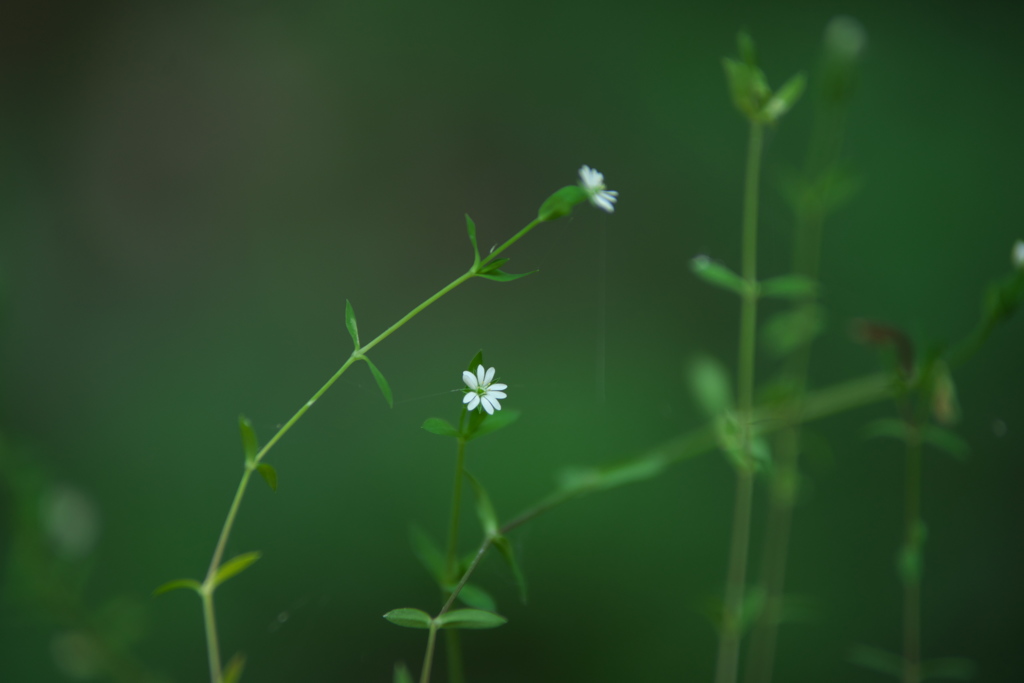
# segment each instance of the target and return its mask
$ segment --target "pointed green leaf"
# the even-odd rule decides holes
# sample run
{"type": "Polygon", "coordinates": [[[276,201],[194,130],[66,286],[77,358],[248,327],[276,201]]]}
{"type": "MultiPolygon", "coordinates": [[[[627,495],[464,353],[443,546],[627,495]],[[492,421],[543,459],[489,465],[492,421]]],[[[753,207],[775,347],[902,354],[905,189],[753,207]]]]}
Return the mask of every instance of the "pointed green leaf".
{"type": "Polygon", "coordinates": [[[432,619],[427,613],[421,610],[413,608],[399,608],[388,612],[383,617],[396,625],[408,628],[428,629],[431,627],[432,619]]]}
{"type": "Polygon", "coordinates": [[[656,477],[664,471],[667,465],[664,458],[659,454],[654,456],[626,460],[597,468],[569,468],[561,473],[561,488],[566,491],[580,490],[593,491],[606,490],[656,477]]]}
{"type": "MultiPolygon", "coordinates": [[[[472,583],[466,583],[459,592],[458,599],[468,606],[474,608],[490,612],[496,611],[496,604],[492,596],[482,588],[472,583]]],[[[450,592],[454,590],[456,584],[452,584],[445,587],[446,590],[450,592]]]]}
{"type": "Polygon", "coordinates": [[[278,477],[274,467],[266,463],[262,463],[257,466],[257,470],[272,490],[276,492],[278,487],[278,477]]]}
{"type": "Polygon", "coordinates": [[[746,295],[750,288],[746,280],[723,265],[715,262],[706,256],[701,255],[691,259],[691,268],[697,276],[709,283],[722,288],[730,290],[742,296],[746,295]]]}
{"type": "Polygon", "coordinates": [[[466,470],[463,475],[469,480],[473,487],[476,495],[476,511],[486,536],[491,537],[498,535],[498,519],[488,494],[482,484],[466,470]]]}
{"type": "Polygon", "coordinates": [[[247,464],[252,465],[255,461],[258,451],[258,444],[256,436],[249,420],[243,415],[239,415],[239,424],[245,457],[247,464]]]}
{"type": "Polygon", "coordinates": [[[821,306],[804,304],[790,310],[782,311],[768,318],[762,327],[761,332],[763,343],[776,357],[784,357],[805,346],[815,339],[824,329],[824,311],[821,306]]]}
{"type": "Polygon", "coordinates": [[[785,82],[766,103],[762,110],[762,118],[769,122],[775,122],[789,111],[802,96],[807,81],[803,73],[798,73],[785,82]]]}
{"type": "Polygon", "coordinates": [[[346,300],[345,323],[354,344],[354,348],[358,350],[360,346],[356,319],[353,308],[349,300],[346,300]]]}
{"type": "Polygon", "coordinates": [[[443,581],[446,571],[446,560],[443,552],[423,530],[413,525],[410,529],[410,541],[415,555],[422,565],[440,586],[443,581]]]}
{"type": "Polygon", "coordinates": [[[474,256],[473,269],[475,270],[479,265],[481,260],[477,243],[476,228],[475,224],[467,213],[466,215],[467,231],[473,248],[474,256]]]}
{"type": "Polygon", "coordinates": [[[702,355],[693,359],[689,365],[689,380],[692,391],[698,403],[708,417],[713,418],[733,408],[734,403],[732,389],[732,384],[725,366],[716,358],[706,355],[702,355]]]}
{"type": "Polygon", "coordinates": [[[415,683],[407,667],[404,663],[399,663],[395,665],[393,677],[393,683],[415,683]]]}
{"type": "Polygon", "coordinates": [[[482,348],[474,355],[466,369],[475,374],[477,367],[484,364],[484,358],[482,348]]]}
{"type": "Polygon", "coordinates": [[[952,657],[945,657],[925,661],[921,663],[921,680],[932,679],[972,680],[977,672],[977,667],[974,662],[966,658],[952,657]]]}
{"type": "Polygon", "coordinates": [[[228,663],[224,670],[222,678],[222,683],[238,683],[241,679],[246,660],[244,656],[240,653],[236,653],[228,663]]]}
{"type": "Polygon", "coordinates": [[[903,679],[903,659],[897,655],[875,648],[863,645],[856,645],[851,648],[849,655],[849,661],[874,671],[892,676],[898,679],[903,679]]]}
{"type": "Polygon", "coordinates": [[[179,579],[170,581],[160,586],[153,591],[153,596],[160,595],[178,589],[189,589],[199,593],[201,592],[201,584],[197,581],[190,579],[179,579]]]}
{"type": "Polygon", "coordinates": [[[788,299],[803,299],[815,296],[817,291],[817,281],[803,275],[791,274],[768,279],[759,283],[759,292],[761,296],[788,299]]]}
{"type": "Polygon", "coordinates": [[[731,96],[734,104],[740,112],[749,118],[756,120],[760,119],[762,103],[770,93],[764,73],[756,66],[732,59],[724,58],[723,63],[731,96]]]}
{"type": "Polygon", "coordinates": [[[471,434],[466,440],[471,440],[492,433],[510,425],[517,421],[521,415],[521,411],[513,409],[503,409],[498,411],[493,415],[488,416],[471,434]]]}
{"type": "Polygon", "coordinates": [[[525,576],[522,572],[516,559],[513,548],[509,540],[503,534],[492,538],[492,543],[499,551],[505,561],[512,571],[520,593],[520,600],[525,604],[527,600],[527,587],[525,576]]]}
{"type": "Polygon", "coordinates": [[[235,557],[221,565],[216,574],[214,580],[214,586],[217,587],[242,572],[262,557],[260,552],[248,552],[235,557]]]}
{"type": "Polygon", "coordinates": [[[745,64],[752,66],[756,66],[757,62],[755,46],[752,38],[748,32],[742,30],[737,33],[737,43],[738,53],[745,64]]]}
{"type": "Polygon", "coordinates": [[[480,273],[484,274],[491,273],[495,272],[502,266],[511,260],[508,258],[499,258],[486,264],[486,265],[481,268],[480,273]]]}
{"type": "Polygon", "coordinates": [[[442,628],[472,629],[486,629],[498,627],[507,623],[507,618],[494,613],[475,609],[465,608],[450,611],[440,616],[437,621],[442,628]]]}
{"type": "Polygon", "coordinates": [[[379,388],[387,402],[389,407],[393,407],[393,399],[390,387],[386,379],[369,358],[365,357],[361,358],[366,362],[379,388]]]}
{"type": "Polygon", "coordinates": [[[438,418],[429,418],[422,424],[421,428],[428,432],[442,436],[453,437],[458,437],[459,433],[457,429],[444,419],[438,418]]]}
{"type": "Polygon", "coordinates": [[[921,433],[923,441],[934,447],[944,451],[951,455],[955,458],[961,460],[965,460],[969,454],[969,444],[951,431],[932,425],[927,425],[922,428],[921,433]]]}
{"type": "Polygon", "coordinates": [[[498,282],[507,282],[519,279],[540,271],[539,270],[535,270],[524,273],[514,274],[498,270],[493,272],[485,274],[480,274],[479,277],[498,282]]]}

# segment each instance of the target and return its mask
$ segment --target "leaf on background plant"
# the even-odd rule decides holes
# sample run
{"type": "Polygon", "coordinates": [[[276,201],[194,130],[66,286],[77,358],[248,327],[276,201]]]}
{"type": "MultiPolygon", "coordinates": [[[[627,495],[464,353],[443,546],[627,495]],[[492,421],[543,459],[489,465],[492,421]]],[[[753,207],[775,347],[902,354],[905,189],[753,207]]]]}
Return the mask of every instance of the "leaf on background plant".
{"type": "Polygon", "coordinates": [[[815,280],[799,274],[791,274],[772,278],[762,281],[759,285],[759,292],[761,296],[786,299],[802,299],[812,297],[817,294],[817,284],[815,280]]]}
{"type": "Polygon", "coordinates": [[[432,619],[427,613],[421,610],[413,608],[400,608],[387,612],[383,617],[396,625],[408,628],[428,629],[431,627],[432,619]]]}
{"type": "Polygon", "coordinates": [[[421,428],[433,434],[449,437],[459,437],[460,435],[457,429],[444,419],[443,418],[428,418],[421,426],[421,428]]]}
{"type": "Polygon", "coordinates": [[[163,594],[178,589],[190,589],[200,594],[202,587],[198,581],[190,579],[179,579],[170,581],[161,585],[152,592],[154,596],[163,594]]]}
{"type": "Polygon", "coordinates": [[[651,456],[627,460],[598,468],[590,467],[572,467],[564,469],[559,476],[560,486],[563,491],[572,492],[595,491],[606,490],[620,486],[653,478],[663,472],[667,465],[666,460],[659,454],[651,456]]]}
{"type": "Polygon", "coordinates": [[[471,440],[492,433],[510,425],[517,421],[521,415],[521,411],[513,409],[503,409],[488,417],[473,432],[466,440],[471,440]]]}
{"type": "Polygon", "coordinates": [[[446,572],[446,562],[444,554],[440,548],[420,527],[413,525],[410,529],[410,541],[414,554],[421,564],[440,586],[446,572]]]}
{"type": "Polygon", "coordinates": [[[903,659],[896,655],[876,648],[858,644],[851,647],[848,657],[850,662],[883,674],[888,674],[900,680],[903,676],[903,659]]]}
{"type": "Polygon", "coordinates": [[[486,629],[498,627],[508,622],[507,618],[491,612],[468,608],[464,608],[450,611],[440,616],[437,621],[441,628],[474,629],[486,629]]]}
{"type": "Polygon", "coordinates": [[[354,345],[354,348],[358,350],[360,346],[356,319],[353,308],[349,300],[346,299],[345,319],[345,323],[354,345]]]}
{"type": "Polygon", "coordinates": [[[228,663],[223,672],[222,679],[222,683],[238,683],[241,679],[243,671],[245,666],[246,660],[245,656],[240,653],[236,653],[228,663]]]}
{"type": "Polygon", "coordinates": [[[922,440],[934,447],[944,451],[959,460],[966,460],[970,450],[968,443],[957,435],[950,431],[933,425],[925,425],[921,431],[922,440]]]}
{"type": "Polygon", "coordinates": [[[278,477],[275,469],[272,465],[265,463],[261,463],[256,467],[259,473],[274,492],[276,492],[278,487],[278,477]]]}
{"type": "Polygon", "coordinates": [[[691,259],[691,269],[698,277],[711,284],[734,292],[744,297],[750,289],[749,284],[740,276],[725,266],[714,261],[705,255],[700,255],[691,259]]]}
{"type": "Polygon", "coordinates": [[[755,45],[753,40],[748,32],[742,30],[737,32],[737,45],[738,53],[742,61],[749,66],[756,66],[757,62],[755,45]]]}
{"type": "Polygon", "coordinates": [[[732,384],[725,366],[714,357],[707,355],[701,355],[696,357],[689,363],[688,372],[689,385],[698,404],[709,418],[713,418],[732,408],[734,404],[732,390],[732,384]]]}
{"type": "Polygon", "coordinates": [[[387,402],[389,407],[393,408],[393,399],[391,390],[387,381],[383,375],[372,362],[370,359],[364,356],[362,359],[366,362],[379,388],[387,402]]]}
{"type": "Polygon", "coordinates": [[[771,97],[763,107],[761,112],[764,119],[769,122],[774,123],[791,109],[800,98],[804,91],[806,84],[806,77],[801,72],[793,76],[782,85],[771,97]]]}
{"type": "Polygon", "coordinates": [[[217,587],[245,570],[254,563],[261,558],[261,553],[257,551],[240,554],[220,566],[214,578],[214,587],[217,587]]]}
{"type": "Polygon", "coordinates": [[[922,661],[921,666],[921,679],[940,679],[963,680],[972,680],[977,672],[977,667],[973,661],[965,658],[953,657],[945,657],[922,661]]]}
{"type": "Polygon", "coordinates": [[[464,476],[469,480],[473,487],[476,495],[476,509],[478,518],[484,530],[485,535],[490,538],[498,535],[498,530],[499,526],[498,519],[488,494],[482,484],[472,475],[468,471],[464,471],[464,476]]]}
{"type": "Polygon", "coordinates": [[[881,437],[892,438],[906,442],[908,436],[906,423],[896,419],[887,418],[874,420],[865,425],[863,432],[865,438],[874,438],[881,437]]]}
{"type": "Polygon", "coordinates": [[[512,571],[520,593],[520,601],[525,604],[527,601],[527,586],[525,578],[516,559],[514,551],[510,542],[504,535],[493,537],[492,542],[512,571]]]}
{"type": "Polygon", "coordinates": [[[474,256],[473,269],[476,269],[479,265],[481,260],[477,243],[476,228],[475,224],[467,213],[466,216],[465,214],[468,235],[473,248],[474,256]]]}
{"type": "Polygon", "coordinates": [[[764,345],[777,358],[784,357],[807,345],[822,332],[824,325],[824,310],[818,305],[802,305],[795,308],[777,313],[766,320],[760,331],[764,345]]]}
{"type": "Polygon", "coordinates": [[[395,665],[393,677],[393,683],[414,683],[413,679],[407,667],[404,663],[399,663],[395,665]]]}
{"type": "MultiPolygon", "coordinates": [[[[485,590],[479,586],[471,583],[466,583],[459,592],[458,599],[469,607],[490,612],[497,611],[496,603],[492,596],[485,590]]],[[[454,584],[444,587],[451,593],[456,586],[454,584]]]]}
{"type": "Polygon", "coordinates": [[[514,274],[498,270],[485,274],[480,274],[479,277],[499,282],[507,282],[519,279],[540,271],[539,270],[535,270],[524,273],[514,274]]]}
{"type": "Polygon", "coordinates": [[[239,426],[245,457],[247,464],[252,465],[255,461],[258,451],[258,442],[250,421],[243,415],[239,415],[239,426]]]}
{"type": "Polygon", "coordinates": [[[753,119],[759,116],[761,109],[761,104],[770,92],[763,71],[754,65],[724,57],[723,65],[733,103],[740,112],[749,118],[753,119]]]}

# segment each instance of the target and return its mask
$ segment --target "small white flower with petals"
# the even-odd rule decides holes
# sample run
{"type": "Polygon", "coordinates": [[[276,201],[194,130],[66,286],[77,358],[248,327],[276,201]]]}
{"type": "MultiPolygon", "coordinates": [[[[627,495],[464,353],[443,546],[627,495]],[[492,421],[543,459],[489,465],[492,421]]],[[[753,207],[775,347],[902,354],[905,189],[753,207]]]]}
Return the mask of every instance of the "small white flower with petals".
{"type": "Polygon", "coordinates": [[[605,189],[603,174],[584,164],[579,171],[580,185],[593,205],[609,213],[614,212],[614,205],[617,200],[618,192],[605,189]]]}
{"type": "Polygon", "coordinates": [[[1012,261],[1014,266],[1018,269],[1024,270],[1024,240],[1017,240],[1014,245],[1012,253],[1012,261]]]}
{"type": "Polygon", "coordinates": [[[508,385],[501,383],[492,383],[495,375],[495,368],[484,369],[483,365],[478,365],[475,373],[468,371],[463,371],[463,381],[469,387],[463,401],[469,411],[481,406],[489,415],[493,415],[495,411],[501,409],[498,399],[504,399],[508,396],[504,392],[508,385]]]}

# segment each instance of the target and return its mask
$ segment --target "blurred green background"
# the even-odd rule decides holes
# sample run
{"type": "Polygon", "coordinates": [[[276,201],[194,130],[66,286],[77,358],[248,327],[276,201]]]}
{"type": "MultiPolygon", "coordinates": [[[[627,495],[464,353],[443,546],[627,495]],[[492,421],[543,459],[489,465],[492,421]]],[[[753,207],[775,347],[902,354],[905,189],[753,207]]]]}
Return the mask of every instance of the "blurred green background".
{"type": "MultiPolygon", "coordinates": [[[[868,34],[843,154],[864,182],[858,197],[827,222],[821,280],[830,323],[813,356],[814,386],[875,371],[876,354],[849,341],[847,320],[863,315],[906,328],[920,343],[955,341],[974,325],[984,284],[1008,271],[1010,245],[1024,234],[1020,214],[1024,61],[1020,57],[1021,11],[1010,3],[777,2],[309,3],[8,2],[0,10],[0,411],[4,481],[0,494],[0,680],[44,683],[91,676],[72,635],[74,620],[97,615],[136,637],[128,670],[157,672],[161,681],[204,681],[206,667],[199,601],[185,592],[150,598],[152,588],[172,578],[202,576],[242,467],[236,419],[243,411],[267,439],[342,362],[351,349],[343,326],[344,299],[353,301],[364,337],[372,337],[470,265],[462,213],[475,218],[484,250],[513,234],[584,163],[598,168],[621,199],[613,217],[583,206],[571,218],[543,225],[510,251],[512,271],[541,270],[510,285],[475,280],[441,301],[372,353],[396,394],[389,411],[364,366],[352,369],[272,452],[281,490],[251,486],[227,554],[261,549],[264,559],[217,593],[223,654],[247,653],[246,681],[386,681],[395,660],[419,667],[425,638],[380,619],[395,606],[437,607],[436,591],[409,551],[406,532],[413,521],[441,539],[449,508],[453,447],[418,428],[427,416],[457,419],[461,368],[480,347],[510,387],[505,405],[524,411],[518,425],[472,445],[468,467],[487,484],[500,514],[507,518],[551,491],[561,468],[628,457],[703,422],[682,379],[683,362],[702,349],[733,363],[738,309],[735,299],[694,279],[686,261],[701,252],[738,267],[740,200],[747,127],[729,102],[719,59],[733,54],[736,29],[751,30],[771,84],[817,65],[824,25],[839,12],[859,18],[868,34]],[[56,546],[34,523],[57,495],[86,529],[90,509],[99,530],[94,544],[56,546]]],[[[723,584],[734,483],[726,460],[715,453],[677,466],[661,479],[572,502],[513,533],[530,585],[530,602],[520,605],[509,572],[492,556],[479,575],[511,622],[501,629],[463,636],[471,681],[618,681],[709,680],[714,667],[715,632],[701,609],[723,584]]],[[[971,657],[986,681],[1019,677],[1024,452],[1024,320],[1006,325],[956,377],[964,415],[958,431],[974,448],[966,465],[930,452],[925,462],[924,517],[929,524],[923,610],[924,655],[971,657]]],[[[864,422],[893,412],[879,404],[812,426],[818,447],[795,519],[788,587],[813,605],[812,620],[782,627],[777,681],[870,681],[881,677],[845,661],[852,643],[900,650],[901,591],[893,566],[902,524],[903,449],[900,443],[860,439],[864,422]]],[[[778,190],[779,173],[803,163],[814,109],[808,98],[766,139],[760,272],[786,272],[793,218],[778,190]]],[[[476,544],[476,522],[467,515],[465,549],[476,544]]]]}

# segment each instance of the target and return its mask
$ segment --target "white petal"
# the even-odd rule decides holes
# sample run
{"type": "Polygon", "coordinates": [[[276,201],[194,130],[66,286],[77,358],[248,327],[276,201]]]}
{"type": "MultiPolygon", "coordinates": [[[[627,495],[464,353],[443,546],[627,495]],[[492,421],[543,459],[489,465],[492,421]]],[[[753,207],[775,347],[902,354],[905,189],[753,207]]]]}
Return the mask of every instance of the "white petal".
{"type": "Polygon", "coordinates": [[[495,374],[495,369],[496,368],[492,367],[487,370],[484,381],[483,379],[482,385],[489,385],[493,379],[495,374]]]}
{"type": "Polygon", "coordinates": [[[475,375],[468,371],[463,371],[462,375],[464,383],[472,390],[476,390],[479,386],[476,379],[475,375]]]}
{"type": "Polygon", "coordinates": [[[472,411],[476,409],[480,403],[480,396],[476,394],[466,394],[470,397],[470,401],[468,402],[467,409],[472,411]]]}
{"type": "Polygon", "coordinates": [[[614,199],[613,197],[610,201],[603,192],[591,197],[591,202],[597,207],[609,213],[614,213],[614,207],[612,203],[614,199]]]}
{"type": "Polygon", "coordinates": [[[481,398],[481,404],[483,405],[484,409],[489,415],[493,415],[495,410],[492,404],[492,402],[486,395],[481,398]]]}
{"type": "Polygon", "coordinates": [[[507,394],[500,391],[488,390],[486,396],[487,396],[493,399],[503,399],[507,398],[507,394]]]}
{"type": "Polygon", "coordinates": [[[502,391],[508,388],[507,384],[501,383],[494,383],[489,385],[488,389],[493,390],[502,391]]]}
{"type": "Polygon", "coordinates": [[[464,404],[468,404],[477,394],[476,394],[472,392],[469,392],[465,394],[463,401],[464,404]]]}
{"type": "Polygon", "coordinates": [[[477,366],[476,373],[476,377],[478,381],[479,386],[482,386],[486,384],[485,379],[485,369],[482,364],[477,366]]]}

